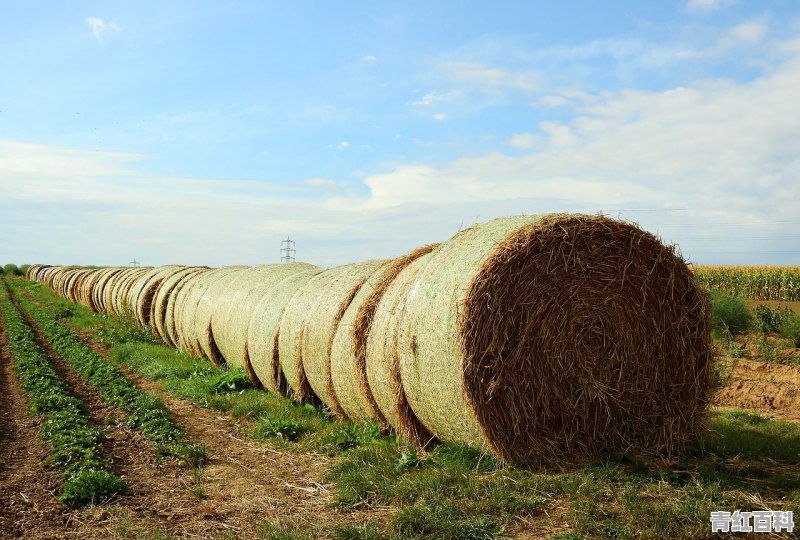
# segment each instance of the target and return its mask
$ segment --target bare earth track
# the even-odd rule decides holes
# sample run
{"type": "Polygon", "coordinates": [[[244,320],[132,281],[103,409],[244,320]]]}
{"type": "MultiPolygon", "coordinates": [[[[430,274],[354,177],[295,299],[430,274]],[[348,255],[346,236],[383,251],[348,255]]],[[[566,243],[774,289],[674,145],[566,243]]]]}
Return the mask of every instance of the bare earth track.
{"type": "MultiPolygon", "coordinates": [[[[392,510],[387,508],[368,508],[355,511],[338,511],[330,506],[332,487],[321,481],[331,459],[320,454],[281,452],[240,437],[236,421],[167,394],[158,383],[143,378],[123,366],[119,366],[130,380],[140,388],[162,399],[174,420],[193,442],[206,445],[210,458],[197,479],[174,465],[157,462],[150,442],[121,424],[122,413],[106,403],[55,353],[30,319],[25,316],[56,370],[68,383],[76,395],[85,401],[95,424],[103,427],[108,439],[104,448],[107,456],[112,457],[114,471],[126,478],[134,493],[102,508],[68,513],[55,522],[47,520],[55,535],[40,538],[116,538],[129,536],[120,532],[163,531],[176,538],[257,538],[260,523],[311,525],[316,537],[327,536],[336,526],[383,522],[392,510]]],[[[89,346],[101,356],[108,357],[108,348],[92,339],[88,333],[70,327],[89,346]]],[[[47,492],[54,514],[59,515],[57,500],[47,492]]],[[[29,486],[31,479],[27,476],[21,485],[29,486]]]]}
{"type": "Polygon", "coordinates": [[[769,417],[796,421],[800,421],[800,368],[772,362],[764,362],[738,359],[729,361],[735,362],[729,381],[716,393],[716,403],[720,405],[753,409],[769,417]]]}
{"type": "MultiPolygon", "coordinates": [[[[187,400],[176,398],[163,391],[158,383],[146,379],[122,366],[118,365],[130,380],[147,392],[158,395],[168,408],[173,418],[193,440],[207,445],[211,458],[210,462],[203,470],[203,482],[208,498],[194,510],[207,515],[237,531],[245,539],[252,530],[253,524],[262,521],[314,524],[319,527],[319,534],[340,525],[355,525],[385,521],[391,508],[374,508],[350,512],[337,512],[329,506],[333,487],[324,483],[322,477],[331,460],[326,456],[310,453],[294,453],[277,451],[239,437],[236,420],[218,415],[214,411],[198,407],[187,400]]],[[[101,356],[108,356],[108,348],[93,340],[86,332],[72,328],[85,343],[101,356]]]]}
{"type": "Polygon", "coordinates": [[[54,495],[56,487],[52,475],[40,464],[48,453],[40,441],[36,425],[29,412],[27,399],[15,375],[2,316],[0,312],[0,502],[0,532],[3,538],[18,538],[36,531],[42,534],[38,538],[58,538],[54,530],[52,536],[47,532],[55,527],[61,529],[66,520],[54,495]]]}

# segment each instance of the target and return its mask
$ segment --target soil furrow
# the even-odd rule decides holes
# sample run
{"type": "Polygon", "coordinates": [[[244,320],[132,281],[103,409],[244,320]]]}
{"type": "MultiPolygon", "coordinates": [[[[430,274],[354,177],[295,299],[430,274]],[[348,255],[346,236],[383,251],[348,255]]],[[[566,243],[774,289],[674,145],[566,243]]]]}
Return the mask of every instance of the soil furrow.
{"type": "MultiPolygon", "coordinates": [[[[214,532],[221,534],[235,532],[235,538],[255,538],[262,522],[312,525],[318,537],[327,536],[335,526],[384,522],[394,510],[385,508],[339,511],[331,507],[333,487],[322,479],[331,459],[326,456],[312,453],[297,453],[277,451],[241,436],[242,427],[236,420],[171,395],[162,389],[159,383],[142,377],[125,366],[116,364],[131,381],[141,389],[157,396],[164,402],[174,421],[195,442],[208,447],[209,461],[203,468],[200,482],[203,498],[195,502],[192,512],[198,525],[206,525],[202,531],[185,523],[182,531],[188,535],[197,534],[206,539],[214,532]]],[[[65,321],[61,321],[98,355],[108,358],[110,350],[106,345],[95,340],[89,331],[71,326],[65,321]]],[[[179,512],[174,516],[168,513],[166,517],[171,520],[183,519],[179,512]]]]}
{"type": "Polygon", "coordinates": [[[55,496],[57,486],[53,475],[41,465],[48,452],[40,440],[36,424],[29,411],[27,399],[16,376],[4,326],[2,313],[0,313],[0,502],[0,530],[5,538],[33,537],[44,538],[58,538],[62,536],[52,528],[63,529],[66,519],[55,496]]]}
{"type": "Polygon", "coordinates": [[[39,346],[46,352],[53,368],[67,384],[73,394],[84,402],[92,424],[103,431],[105,438],[102,444],[104,454],[112,463],[113,471],[125,478],[132,491],[131,495],[121,497],[116,503],[107,506],[101,520],[94,519],[83,521],[76,511],[67,522],[82,524],[81,530],[84,535],[88,528],[98,537],[110,537],[120,523],[134,521],[133,526],[164,531],[174,534],[201,530],[205,533],[209,529],[195,525],[198,500],[189,493],[188,487],[194,483],[191,475],[174,464],[161,462],[156,457],[153,444],[141,435],[124,424],[124,412],[105,402],[96,390],[85,383],[78,373],[57,354],[31,318],[21,308],[14,296],[11,300],[34,332],[39,346]]]}

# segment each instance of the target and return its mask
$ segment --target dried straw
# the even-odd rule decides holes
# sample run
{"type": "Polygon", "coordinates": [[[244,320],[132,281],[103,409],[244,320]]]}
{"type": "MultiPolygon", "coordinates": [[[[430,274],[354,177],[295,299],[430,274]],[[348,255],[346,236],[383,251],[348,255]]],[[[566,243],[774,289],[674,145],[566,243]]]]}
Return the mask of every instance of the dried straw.
{"type": "Polygon", "coordinates": [[[327,271],[334,276],[305,317],[301,338],[301,348],[302,368],[308,382],[315,394],[336,417],[344,417],[344,413],[337,402],[331,376],[331,349],[339,322],[363,283],[372,275],[387,264],[389,260],[372,260],[336,268],[327,271]]]}
{"type": "Polygon", "coordinates": [[[546,215],[502,218],[459,233],[435,251],[408,294],[406,323],[400,335],[399,354],[402,383],[409,403],[421,422],[439,439],[491,450],[506,461],[527,464],[553,464],[576,461],[611,450],[672,455],[701,431],[709,398],[712,362],[708,297],[673,247],[664,247],[657,238],[633,225],[599,216],[546,215]]]}
{"type": "Polygon", "coordinates": [[[192,288],[194,283],[202,278],[203,275],[213,270],[210,269],[200,269],[200,270],[187,276],[183,279],[179,280],[174,289],[167,299],[167,303],[164,316],[164,329],[165,341],[170,345],[174,347],[180,347],[179,332],[179,327],[180,321],[178,314],[182,309],[188,295],[188,291],[192,288]]]}
{"type": "Polygon", "coordinates": [[[207,267],[187,267],[176,271],[172,274],[164,278],[155,291],[151,309],[150,324],[152,332],[163,341],[169,343],[166,331],[166,323],[168,304],[169,300],[175,291],[180,289],[180,284],[185,280],[192,276],[207,270],[207,267]]]}
{"type": "Polygon", "coordinates": [[[176,272],[181,270],[186,267],[175,265],[168,265],[154,268],[149,272],[140,277],[133,285],[129,294],[129,301],[134,308],[135,315],[137,320],[141,326],[146,327],[150,326],[150,320],[152,303],[155,292],[163,280],[176,272]]]}
{"type": "Polygon", "coordinates": [[[243,353],[245,365],[250,365],[254,375],[262,386],[274,394],[286,397],[289,393],[289,388],[281,367],[279,356],[279,345],[280,325],[286,306],[301,287],[323,271],[315,268],[294,274],[284,279],[265,292],[252,310],[252,314],[247,326],[247,339],[243,353]]]}
{"type": "Polygon", "coordinates": [[[388,287],[402,270],[415,259],[430,252],[434,246],[425,246],[387,263],[377,271],[363,284],[345,312],[337,328],[332,347],[331,358],[331,377],[334,391],[338,402],[347,417],[356,422],[364,422],[374,419],[385,423],[367,382],[366,365],[366,343],[375,310],[381,298],[388,287]]]}
{"type": "Polygon", "coordinates": [[[374,405],[378,410],[377,417],[385,426],[393,428],[399,435],[419,448],[425,447],[432,439],[431,435],[420,423],[410,407],[406,398],[401,378],[398,355],[398,342],[405,312],[406,298],[416,279],[431,258],[431,254],[427,253],[410,262],[400,272],[386,287],[372,311],[370,328],[363,346],[366,377],[374,405]]]}
{"type": "Polygon", "coordinates": [[[248,269],[231,282],[222,294],[214,309],[212,316],[212,334],[218,349],[228,366],[243,368],[256,385],[260,386],[261,382],[250,365],[247,353],[248,331],[254,308],[271,289],[286,278],[297,273],[315,269],[315,266],[304,263],[289,263],[258,266],[248,269]]]}

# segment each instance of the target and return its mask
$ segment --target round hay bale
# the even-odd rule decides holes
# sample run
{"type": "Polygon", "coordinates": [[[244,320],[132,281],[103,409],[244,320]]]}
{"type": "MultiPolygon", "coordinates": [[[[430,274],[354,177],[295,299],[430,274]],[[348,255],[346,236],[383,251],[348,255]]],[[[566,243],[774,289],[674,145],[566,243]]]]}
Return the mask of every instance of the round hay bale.
{"type": "Polygon", "coordinates": [[[656,237],[631,224],[599,216],[570,215],[504,217],[461,232],[436,249],[407,297],[404,328],[399,334],[399,358],[403,389],[416,416],[436,438],[491,450],[504,460],[524,464],[556,464],[619,451],[668,455],[680,450],[703,429],[710,392],[712,359],[708,297],[673,247],[664,247],[656,237]]]}
{"type": "Polygon", "coordinates": [[[363,345],[364,363],[368,388],[372,399],[369,404],[378,410],[369,409],[385,427],[391,427],[403,438],[418,448],[424,448],[432,439],[430,433],[422,426],[409,405],[404,392],[399,365],[398,344],[403,321],[406,299],[418,276],[431,257],[429,252],[408,263],[386,287],[372,311],[370,328],[363,345]]]}
{"type": "MultiPolygon", "coordinates": [[[[334,392],[331,376],[331,350],[337,327],[343,315],[364,282],[373,274],[390,261],[386,260],[372,260],[365,262],[347,265],[329,270],[323,273],[330,274],[330,278],[312,306],[305,314],[302,325],[300,358],[304,375],[314,393],[333,414],[343,418],[344,413],[339,405],[334,392]]],[[[281,332],[285,329],[282,323],[281,332]]],[[[286,308],[288,312],[291,305],[286,308]]]]}
{"type": "Polygon", "coordinates": [[[170,345],[176,348],[180,346],[179,339],[179,322],[178,313],[181,311],[189,290],[190,290],[194,282],[198,280],[206,273],[212,271],[212,269],[206,269],[190,274],[179,280],[174,289],[167,299],[166,308],[164,318],[164,327],[165,341],[170,345]]]}
{"type": "Polygon", "coordinates": [[[178,342],[181,348],[194,357],[202,357],[202,351],[199,342],[199,337],[196,332],[195,319],[203,297],[209,289],[221,280],[227,280],[230,275],[242,271],[246,266],[228,266],[208,271],[201,274],[184,288],[181,295],[182,302],[176,304],[175,318],[178,342]]]}
{"type": "Polygon", "coordinates": [[[174,265],[167,265],[154,268],[143,276],[139,278],[131,290],[130,299],[135,309],[135,314],[139,324],[145,327],[149,327],[153,297],[158,287],[164,279],[185,268],[184,266],[174,265]]]}
{"type": "Polygon", "coordinates": [[[238,275],[223,292],[215,306],[211,317],[212,334],[219,352],[229,366],[243,368],[258,387],[261,383],[249,363],[246,352],[248,330],[254,307],[260,302],[264,295],[272,289],[275,285],[291,275],[318,268],[306,263],[283,263],[252,267],[238,275]]]}
{"type": "Polygon", "coordinates": [[[133,305],[130,296],[130,292],[139,278],[140,278],[153,269],[149,267],[134,267],[131,271],[126,273],[118,283],[113,295],[112,302],[112,310],[113,314],[121,318],[134,318],[135,305],[133,305]]]}
{"type": "Polygon", "coordinates": [[[105,300],[106,294],[106,288],[114,276],[122,272],[125,269],[121,267],[110,267],[101,271],[92,291],[92,309],[96,312],[108,314],[109,310],[105,300]]]}
{"type": "MultiPolygon", "coordinates": [[[[367,277],[361,274],[374,268],[375,261],[371,261],[361,270],[357,263],[326,270],[311,279],[296,292],[284,309],[279,332],[279,362],[291,395],[295,399],[301,401],[313,398],[314,392],[306,376],[303,356],[308,348],[305,344],[304,333],[309,330],[308,322],[322,300],[335,289],[337,294],[331,296],[329,302],[332,306],[320,312],[320,322],[325,323],[321,319],[334,308],[339,307],[342,300],[351,300],[352,296],[346,298],[354,287],[360,286],[367,277]],[[338,279],[341,283],[335,286],[338,279]],[[347,279],[351,274],[353,279],[347,279]]],[[[325,391],[325,380],[328,378],[319,364],[323,364],[325,360],[320,361],[316,356],[309,364],[315,383],[325,395],[323,399],[333,400],[325,391]]],[[[310,330],[317,334],[312,341],[315,346],[315,354],[320,352],[317,347],[321,332],[310,330]]],[[[329,337],[333,338],[334,325],[329,337]]]]}
{"type": "Polygon", "coordinates": [[[216,345],[213,334],[212,323],[213,314],[216,307],[222,300],[223,293],[241,277],[253,267],[241,267],[226,274],[224,278],[218,279],[211,283],[199,298],[194,317],[194,334],[199,355],[203,356],[216,365],[221,365],[223,358],[216,345]]]}
{"type": "Polygon", "coordinates": [[[159,284],[154,293],[151,305],[150,321],[151,331],[165,343],[169,342],[167,338],[165,329],[168,301],[173,293],[178,289],[181,282],[189,277],[198,273],[208,268],[202,267],[184,267],[165,277],[159,284]]]}
{"type": "Polygon", "coordinates": [[[280,324],[286,307],[298,290],[314,277],[323,272],[319,267],[293,274],[279,282],[261,296],[260,300],[253,306],[251,318],[247,325],[247,338],[243,353],[245,365],[250,365],[254,374],[262,386],[275,395],[286,397],[290,394],[289,387],[280,365],[279,348],[280,324]]]}
{"type": "Polygon", "coordinates": [[[331,356],[331,377],[336,397],[346,416],[355,422],[366,422],[372,419],[385,423],[369,388],[366,372],[366,355],[365,346],[375,309],[386,289],[403,269],[414,260],[430,252],[435,246],[431,245],[416,249],[410,253],[389,262],[373,274],[361,287],[339,322],[333,342],[331,356]]]}

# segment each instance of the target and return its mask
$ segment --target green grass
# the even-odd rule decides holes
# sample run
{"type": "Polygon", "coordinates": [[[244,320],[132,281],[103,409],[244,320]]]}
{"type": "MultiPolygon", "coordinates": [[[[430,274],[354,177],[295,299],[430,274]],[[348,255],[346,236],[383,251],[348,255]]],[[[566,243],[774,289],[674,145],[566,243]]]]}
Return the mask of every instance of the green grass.
{"type": "MultiPolygon", "coordinates": [[[[243,420],[251,436],[275,447],[299,452],[312,451],[333,456],[325,478],[335,486],[332,503],[342,512],[368,507],[392,506],[398,509],[382,526],[341,527],[323,534],[337,538],[499,538],[529,522],[548,521],[555,511],[559,524],[566,522],[571,529],[553,536],[565,540],[584,538],[708,538],[710,510],[759,509],[759,500],[774,510],[797,510],[800,499],[800,440],[797,425],[736,411],[715,411],[709,417],[711,432],[692,450],[672,462],[646,462],[629,455],[613,456],[564,471],[535,471],[506,466],[471,448],[442,444],[426,454],[419,454],[392,436],[383,435],[375,424],[363,426],[331,421],[323,411],[253,389],[225,383],[241,376],[151,342],[112,342],[112,359],[161,384],[171,393],[243,420]]],[[[259,538],[315,538],[321,531],[298,524],[266,521],[257,526],[259,538]]],[[[96,335],[108,319],[91,315],[101,320],[86,327],[96,335]]],[[[69,324],[85,309],[77,306],[69,324]]]]}
{"type": "Polygon", "coordinates": [[[156,451],[159,456],[172,458],[187,466],[198,466],[203,460],[201,447],[195,447],[190,443],[177,425],[173,423],[165,406],[157,397],[147,394],[135,385],[115,366],[93,351],[68,328],[58,322],[56,318],[22,295],[17,295],[20,305],[36,324],[55,351],[89,383],[98,390],[103,399],[126,412],[126,423],[132,428],[137,430],[157,445],[156,451]]]}
{"type": "Polygon", "coordinates": [[[41,417],[41,437],[50,450],[46,462],[61,469],[62,491],[58,498],[66,507],[76,507],[107,502],[129,490],[124,480],[110,472],[108,461],[103,457],[101,445],[102,433],[91,425],[84,404],[70,393],[68,386],[54,371],[45,352],[37,344],[33,332],[12,304],[5,287],[0,285],[0,305],[15,367],[22,386],[28,397],[31,411],[41,417]]]}

